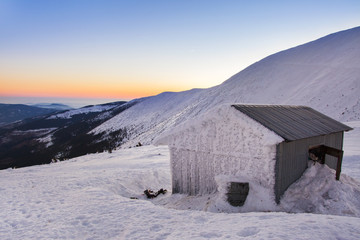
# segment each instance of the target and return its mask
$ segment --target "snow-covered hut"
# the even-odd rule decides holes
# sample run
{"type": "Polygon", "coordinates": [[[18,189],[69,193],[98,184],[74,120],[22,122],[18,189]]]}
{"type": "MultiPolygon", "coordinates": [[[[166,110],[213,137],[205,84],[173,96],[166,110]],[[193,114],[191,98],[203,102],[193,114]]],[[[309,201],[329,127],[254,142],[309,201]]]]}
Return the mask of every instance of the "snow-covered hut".
{"type": "Polygon", "coordinates": [[[228,104],[215,108],[196,120],[189,121],[169,132],[165,133],[156,140],[156,144],[168,144],[170,151],[170,158],[172,174],[172,192],[193,195],[212,193],[218,191],[219,179],[227,178],[231,182],[243,182],[250,185],[250,193],[254,184],[269,190],[271,196],[278,204],[281,196],[290,185],[300,178],[307,167],[309,159],[318,160],[336,170],[336,177],[339,178],[341,167],[343,139],[343,133],[351,128],[308,107],[302,106],[256,105],[232,105],[228,104]]]}

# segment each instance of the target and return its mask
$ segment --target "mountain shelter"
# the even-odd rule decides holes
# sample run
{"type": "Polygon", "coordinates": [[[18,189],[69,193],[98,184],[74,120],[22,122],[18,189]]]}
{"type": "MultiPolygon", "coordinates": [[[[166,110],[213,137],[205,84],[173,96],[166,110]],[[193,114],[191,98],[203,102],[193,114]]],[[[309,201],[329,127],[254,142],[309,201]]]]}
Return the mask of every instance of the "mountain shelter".
{"type": "Polygon", "coordinates": [[[169,133],[165,133],[156,140],[156,144],[168,144],[170,152],[170,161],[172,176],[172,192],[193,195],[199,195],[217,192],[220,183],[219,179],[227,178],[228,200],[232,206],[242,206],[246,199],[247,194],[252,191],[252,184],[271,190],[271,196],[276,203],[280,203],[280,198],[289,186],[301,177],[308,166],[309,160],[325,164],[336,171],[336,179],[339,180],[343,153],[343,145],[344,131],[349,131],[351,128],[309,107],[303,106],[271,105],[256,105],[228,104],[213,109],[195,120],[188,121],[169,133]]]}

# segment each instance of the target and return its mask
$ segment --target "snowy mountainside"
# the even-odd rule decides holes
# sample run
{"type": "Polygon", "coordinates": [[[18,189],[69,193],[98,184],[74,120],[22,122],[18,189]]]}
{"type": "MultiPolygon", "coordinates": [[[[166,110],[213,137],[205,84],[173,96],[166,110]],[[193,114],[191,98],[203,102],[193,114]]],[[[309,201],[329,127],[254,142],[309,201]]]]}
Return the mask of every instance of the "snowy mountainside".
{"type": "Polygon", "coordinates": [[[254,103],[266,103],[308,105],[332,117],[341,121],[359,120],[360,114],[360,27],[332,34],[312,42],[284,51],[274,54],[251,66],[231,78],[220,86],[220,91],[229,92],[237,102],[254,103]],[[237,88],[236,92],[230,90],[237,88]],[[238,87],[240,83],[244,87],[238,87]]]}
{"type": "MultiPolygon", "coordinates": [[[[124,113],[118,115],[91,131],[92,134],[99,134],[103,132],[112,132],[122,128],[124,128],[133,135],[130,136],[131,142],[139,142],[147,144],[151,142],[156,136],[163,131],[189,119],[201,112],[201,109],[197,107],[199,103],[198,94],[205,90],[199,89],[192,89],[192,90],[181,92],[165,92],[156,96],[150,97],[123,112],[124,113]]],[[[133,146],[130,143],[129,146],[133,146]]]]}
{"type": "Polygon", "coordinates": [[[54,114],[48,117],[47,119],[69,119],[73,117],[71,116],[82,114],[86,114],[96,112],[101,112],[106,111],[115,107],[117,106],[114,104],[101,104],[103,105],[87,106],[81,108],[70,110],[68,110],[58,114],[54,114]]]}
{"type": "Polygon", "coordinates": [[[149,98],[109,120],[91,131],[91,133],[108,133],[125,127],[129,133],[129,140],[123,147],[133,146],[139,142],[147,144],[151,143],[153,139],[166,129],[170,129],[185,121],[193,118],[222,103],[247,103],[307,105],[340,121],[352,121],[360,119],[360,27],[358,27],[329,35],[309,43],[274,54],[250,66],[232,77],[220,85],[207,89],[194,89],[189,91],[174,93],[163,93],[149,98]]]}

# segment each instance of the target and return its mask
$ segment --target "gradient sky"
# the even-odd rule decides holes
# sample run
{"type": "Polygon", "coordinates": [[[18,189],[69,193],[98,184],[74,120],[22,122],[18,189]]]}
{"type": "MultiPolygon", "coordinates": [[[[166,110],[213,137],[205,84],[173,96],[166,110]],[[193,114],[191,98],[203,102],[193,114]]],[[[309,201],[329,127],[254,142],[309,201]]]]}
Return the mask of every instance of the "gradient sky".
{"type": "Polygon", "coordinates": [[[194,88],[205,88],[217,85],[249,65],[273,53],[311,41],[328,34],[360,25],[360,0],[261,1],[194,0],[184,1],[130,0],[126,1],[58,0],[0,0],[0,97],[23,96],[112,98],[127,99],[152,95],[165,91],[179,91],[194,88]]]}

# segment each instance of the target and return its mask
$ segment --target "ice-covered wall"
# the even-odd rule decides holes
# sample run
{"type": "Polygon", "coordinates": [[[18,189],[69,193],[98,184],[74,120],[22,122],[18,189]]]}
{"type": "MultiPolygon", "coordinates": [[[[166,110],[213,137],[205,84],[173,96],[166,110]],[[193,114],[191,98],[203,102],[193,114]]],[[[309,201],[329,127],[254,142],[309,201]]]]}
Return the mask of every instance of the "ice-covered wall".
{"type": "Polygon", "coordinates": [[[275,172],[274,172],[276,153],[276,144],[283,141],[283,139],[268,129],[229,105],[224,105],[212,110],[199,119],[194,121],[188,122],[173,131],[162,136],[156,140],[157,144],[168,144],[170,149],[170,154],[172,173],[173,193],[185,193],[193,195],[215,192],[217,189],[216,176],[225,175],[232,176],[236,178],[243,178],[250,179],[250,188],[251,186],[251,181],[264,187],[273,189],[275,181],[275,172]]]}

